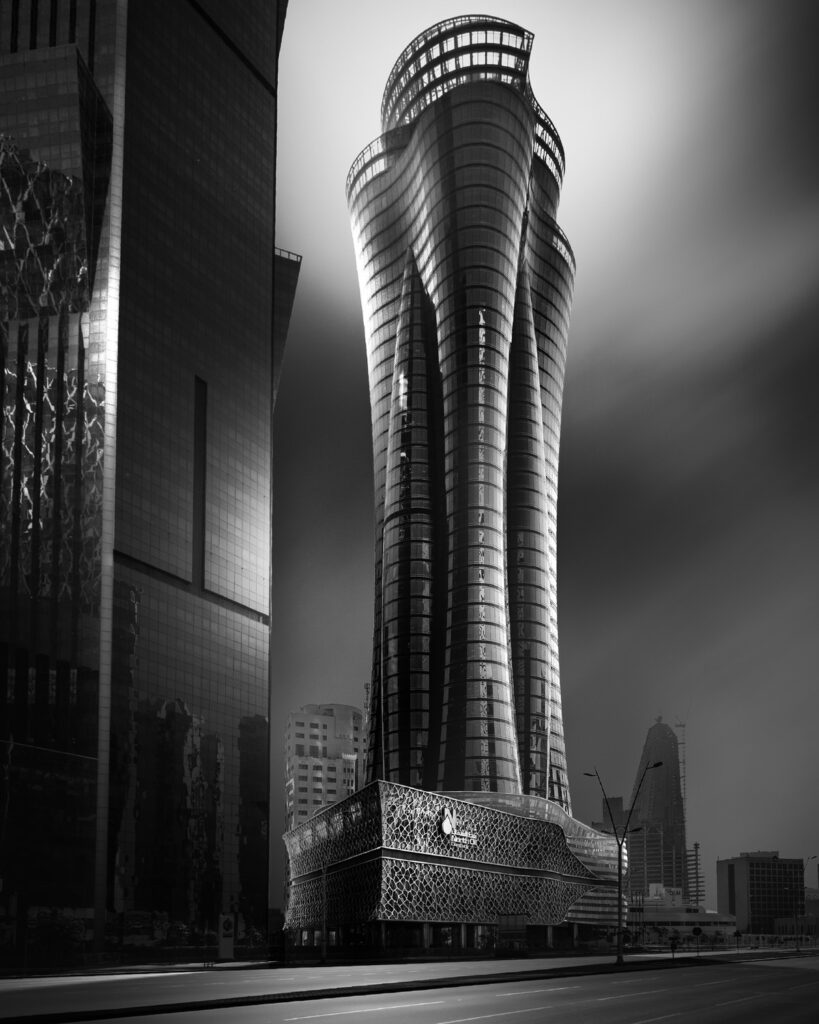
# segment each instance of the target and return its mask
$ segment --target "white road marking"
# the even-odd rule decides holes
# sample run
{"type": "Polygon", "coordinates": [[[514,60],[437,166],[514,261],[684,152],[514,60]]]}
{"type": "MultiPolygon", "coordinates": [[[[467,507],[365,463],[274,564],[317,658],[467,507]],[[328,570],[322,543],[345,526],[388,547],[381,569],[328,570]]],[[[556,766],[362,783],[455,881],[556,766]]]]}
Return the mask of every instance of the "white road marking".
{"type": "Polygon", "coordinates": [[[466,1018],[461,1018],[437,1022],[437,1024],[466,1024],[469,1022],[525,1013],[529,1013],[537,1011],[552,1009],[555,1007],[548,1005],[535,1006],[517,1010],[505,1011],[466,1018]]]}
{"type": "MultiPolygon", "coordinates": [[[[713,1005],[714,1007],[721,1006],[730,1005],[759,998],[760,995],[764,995],[766,993],[755,993],[752,995],[714,1004],[713,1005]]],[[[767,993],[770,995],[779,995],[779,992],[771,993],[767,993]]]]}
{"type": "Polygon", "coordinates": [[[656,1022],[666,1020],[672,1017],[680,1016],[682,1012],[675,1012],[670,1014],[634,1022],[634,1024],[656,1024],[656,1022]]]}
{"type": "Polygon", "coordinates": [[[496,998],[504,997],[520,995],[537,994],[548,992],[553,992],[575,990],[582,986],[563,986],[561,987],[553,987],[534,990],[519,990],[512,992],[495,993],[496,998]]]}
{"type": "Polygon", "coordinates": [[[791,992],[799,988],[816,986],[816,982],[809,982],[809,983],[790,986],[786,988],[763,992],[756,992],[751,995],[719,1003],[713,1004],[715,1006],[724,1006],[760,998],[771,997],[778,997],[785,993],[791,992]]]}
{"type": "Polygon", "coordinates": [[[603,1001],[628,998],[645,994],[649,994],[654,995],[660,992],[667,991],[671,991],[668,989],[653,989],[634,992],[631,992],[603,997],[596,997],[596,1001],[603,1001]]]}
{"type": "Polygon", "coordinates": [[[367,1008],[360,1008],[353,1010],[336,1011],[317,1014],[300,1016],[283,1019],[286,1021],[296,1021],[317,1019],[337,1016],[381,1011],[402,1008],[411,1008],[428,1005],[436,1005],[444,1002],[444,1000],[439,1000],[435,1001],[419,1002],[405,1004],[396,1004],[367,1008]]]}

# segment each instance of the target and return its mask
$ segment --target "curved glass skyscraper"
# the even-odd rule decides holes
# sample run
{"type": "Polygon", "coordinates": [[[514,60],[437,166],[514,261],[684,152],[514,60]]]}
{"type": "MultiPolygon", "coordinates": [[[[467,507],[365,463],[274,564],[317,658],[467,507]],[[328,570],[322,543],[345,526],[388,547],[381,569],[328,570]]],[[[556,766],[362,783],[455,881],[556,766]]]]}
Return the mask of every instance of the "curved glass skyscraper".
{"type": "Polygon", "coordinates": [[[556,507],[560,414],[574,261],[555,217],[564,164],[561,140],[530,90],[527,71],[532,35],[509,22],[482,16],[443,21],[420,35],[402,52],[389,78],[382,105],[383,134],[354,160],[346,185],[359,271],[369,367],[376,490],[376,593],[373,674],[370,694],[367,786],[295,825],[286,835],[290,884],[285,926],[298,946],[332,935],[357,947],[487,948],[503,940],[502,921],[526,918],[527,939],[542,949],[555,943],[554,926],[612,923],[617,918],[617,847],[613,839],[571,818],[561,714],[556,603],[556,507]]]}
{"type": "Polygon", "coordinates": [[[532,34],[496,17],[464,17],[441,22],[417,37],[402,53],[390,75],[381,107],[383,132],[353,163],[347,182],[365,325],[371,399],[376,496],[375,622],[368,776],[428,790],[528,794],[548,798],[570,813],[560,695],[556,587],[556,512],[560,418],[574,258],[555,219],[564,168],[563,148],[555,128],[532,94],[527,75],[532,34]]]}

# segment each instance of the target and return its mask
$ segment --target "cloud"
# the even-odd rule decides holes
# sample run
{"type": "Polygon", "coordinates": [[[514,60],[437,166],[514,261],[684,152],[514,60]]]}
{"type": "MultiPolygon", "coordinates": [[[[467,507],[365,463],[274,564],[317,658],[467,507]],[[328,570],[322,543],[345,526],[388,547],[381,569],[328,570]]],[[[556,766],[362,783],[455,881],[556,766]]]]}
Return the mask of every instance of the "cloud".
{"type": "MultiPolygon", "coordinates": [[[[711,353],[680,366],[631,358],[616,368],[612,359],[581,374],[572,387],[598,389],[600,401],[567,403],[562,449],[558,538],[562,684],[572,782],[591,762],[607,766],[612,791],[629,792],[645,733],[655,713],[687,721],[689,728],[689,841],[702,840],[707,861],[754,848],[777,848],[798,857],[805,843],[789,792],[801,792],[799,779],[810,777],[817,698],[812,680],[819,651],[814,623],[819,597],[815,568],[819,561],[819,480],[812,468],[819,442],[814,383],[819,377],[819,295],[814,295],[772,324],[766,319],[746,335],[740,354],[711,353]]],[[[581,817],[596,813],[595,797],[578,784],[574,792],[581,817]]]]}

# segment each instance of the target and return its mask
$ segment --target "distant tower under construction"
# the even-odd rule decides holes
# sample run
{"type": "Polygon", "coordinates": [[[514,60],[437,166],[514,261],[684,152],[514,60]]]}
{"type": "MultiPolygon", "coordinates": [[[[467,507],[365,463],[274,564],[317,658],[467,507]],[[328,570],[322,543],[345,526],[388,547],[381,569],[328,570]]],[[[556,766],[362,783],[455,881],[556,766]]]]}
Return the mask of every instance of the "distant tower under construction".
{"type": "Polygon", "coordinates": [[[678,889],[684,899],[688,899],[688,881],[684,801],[682,790],[678,739],[673,729],[659,718],[649,729],[638,768],[631,803],[633,810],[630,824],[641,829],[628,841],[630,890],[632,896],[648,896],[651,883],[657,883],[668,889],[678,889]],[[647,774],[638,794],[637,786],[646,765],[658,761],[664,763],[661,769],[647,774]]]}

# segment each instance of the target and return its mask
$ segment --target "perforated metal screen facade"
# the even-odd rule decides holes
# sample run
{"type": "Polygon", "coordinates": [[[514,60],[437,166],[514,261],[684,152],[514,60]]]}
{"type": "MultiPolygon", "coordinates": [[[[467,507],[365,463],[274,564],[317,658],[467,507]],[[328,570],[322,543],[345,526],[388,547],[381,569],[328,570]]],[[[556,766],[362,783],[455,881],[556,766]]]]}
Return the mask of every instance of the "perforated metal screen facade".
{"type": "MultiPolygon", "coordinates": [[[[584,894],[598,895],[610,916],[617,904],[607,897],[616,883],[616,850],[613,840],[577,823],[567,829],[560,809],[546,800],[509,805],[514,811],[483,805],[442,793],[430,793],[390,783],[376,782],[290,831],[285,837],[290,862],[291,880],[286,928],[320,928],[325,917],[329,928],[371,921],[494,923],[500,915],[521,914],[533,925],[561,923],[584,894]],[[547,820],[551,812],[561,821],[547,820]]],[[[598,910],[595,921],[608,916],[598,910]]]]}

